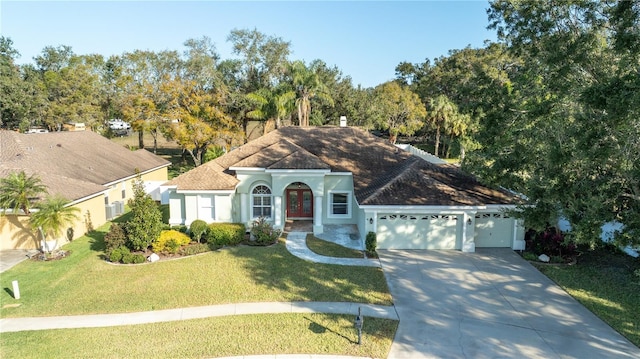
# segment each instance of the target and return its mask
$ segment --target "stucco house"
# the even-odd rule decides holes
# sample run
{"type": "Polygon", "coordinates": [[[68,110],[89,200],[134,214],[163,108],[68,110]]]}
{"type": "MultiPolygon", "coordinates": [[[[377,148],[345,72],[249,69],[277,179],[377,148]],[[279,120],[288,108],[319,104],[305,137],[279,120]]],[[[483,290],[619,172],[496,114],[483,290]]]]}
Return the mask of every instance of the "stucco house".
{"type": "MultiPolygon", "coordinates": [[[[0,179],[12,172],[24,171],[29,175],[37,175],[46,187],[50,195],[60,195],[71,202],[67,205],[79,208],[79,219],[73,227],[75,238],[103,224],[108,220],[122,213],[125,203],[133,196],[132,183],[138,173],[146,184],[161,184],[168,180],[167,168],[170,162],[145,150],[132,151],[96,133],[89,131],[23,134],[12,131],[0,130],[0,179]]],[[[0,216],[0,249],[29,249],[40,247],[35,232],[29,229],[27,216],[8,214],[0,216]]]]}
{"type": "Polygon", "coordinates": [[[268,217],[276,228],[283,228],[287,220],[312,220],[314,234],[322,233],[326,224],[356,224],[362,241],[370,230],[377,233],[378,249],[455,249],[474,252],[476,247],[497,247],[524,248],[524,230],[520,222],[503,211],[516,208],[519,198],[506,190],[488,188],[452,165],[437,161],[430,162],[357,128],[345,127],[285,127],[271,132],[168,182],[171,224],[189,224],[196,219],[212,222],[242,222],[248,226],[259,216],[268,217]]]}

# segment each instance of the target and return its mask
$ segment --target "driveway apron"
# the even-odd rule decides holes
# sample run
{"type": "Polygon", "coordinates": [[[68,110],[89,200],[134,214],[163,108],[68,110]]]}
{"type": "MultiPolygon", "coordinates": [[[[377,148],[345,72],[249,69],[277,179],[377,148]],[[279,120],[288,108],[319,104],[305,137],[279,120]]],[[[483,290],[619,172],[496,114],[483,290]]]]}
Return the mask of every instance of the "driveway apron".
{"type": "Polygon", "coordinates": [[[510,249],[478,249],[476,253],[464,253],[456,251],[421,251],[379,250],[379,256],[401,321],[388,358],[495,358],[499,357],[520,358],[640,358],[640,350],[575,300],[553,282],[510,249]]]}

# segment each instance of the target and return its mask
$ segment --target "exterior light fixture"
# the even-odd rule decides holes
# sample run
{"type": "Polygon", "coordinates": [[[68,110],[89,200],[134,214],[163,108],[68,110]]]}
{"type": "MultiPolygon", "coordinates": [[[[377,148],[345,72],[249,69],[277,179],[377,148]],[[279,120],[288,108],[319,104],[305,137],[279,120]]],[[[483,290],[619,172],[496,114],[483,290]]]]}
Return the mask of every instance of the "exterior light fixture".
{"type": "Polygon", "coordinates": [[[472,223],[472,222],[471,218],[468,218],[467,223],[469,225],[473,224],[472,223]]]}
{"type": "Polygon", "coordinates": [[[373,224],[373,218],[370,218],[369,221],[370,224],[373,224]]]}

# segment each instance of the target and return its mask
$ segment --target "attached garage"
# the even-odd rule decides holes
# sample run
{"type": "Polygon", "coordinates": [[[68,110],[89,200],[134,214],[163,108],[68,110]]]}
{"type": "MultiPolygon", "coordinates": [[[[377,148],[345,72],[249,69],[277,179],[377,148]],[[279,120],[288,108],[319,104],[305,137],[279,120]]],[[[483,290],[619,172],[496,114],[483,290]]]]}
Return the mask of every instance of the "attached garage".
{"type": "Polygon", "coordinates": [[[377,234],[378,248],[383,249],[461,249],[461,243],[458,239],[458,215],[424,214],[381,214],[377,216],[377,234]]]}
{"type": "Polygon", "coordinates": [[[476,247],[512,247],[512,242],[514,226],[514,219],[504,213],[477,213],[475,217],[475,237],[474,239],[476,247]]]}

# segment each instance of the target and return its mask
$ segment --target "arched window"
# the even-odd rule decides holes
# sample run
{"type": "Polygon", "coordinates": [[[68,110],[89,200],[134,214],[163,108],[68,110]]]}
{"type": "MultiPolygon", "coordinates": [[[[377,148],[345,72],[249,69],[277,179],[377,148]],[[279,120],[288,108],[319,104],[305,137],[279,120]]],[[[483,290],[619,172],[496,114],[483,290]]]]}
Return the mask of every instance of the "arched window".
{"type": "Polygon", "coordinates": [[[262,185],[258,185],[253,189],[252,194],[252,218],[264,217],[271,218],[272,199],[271,191],[268,186],[262,185]]]}

